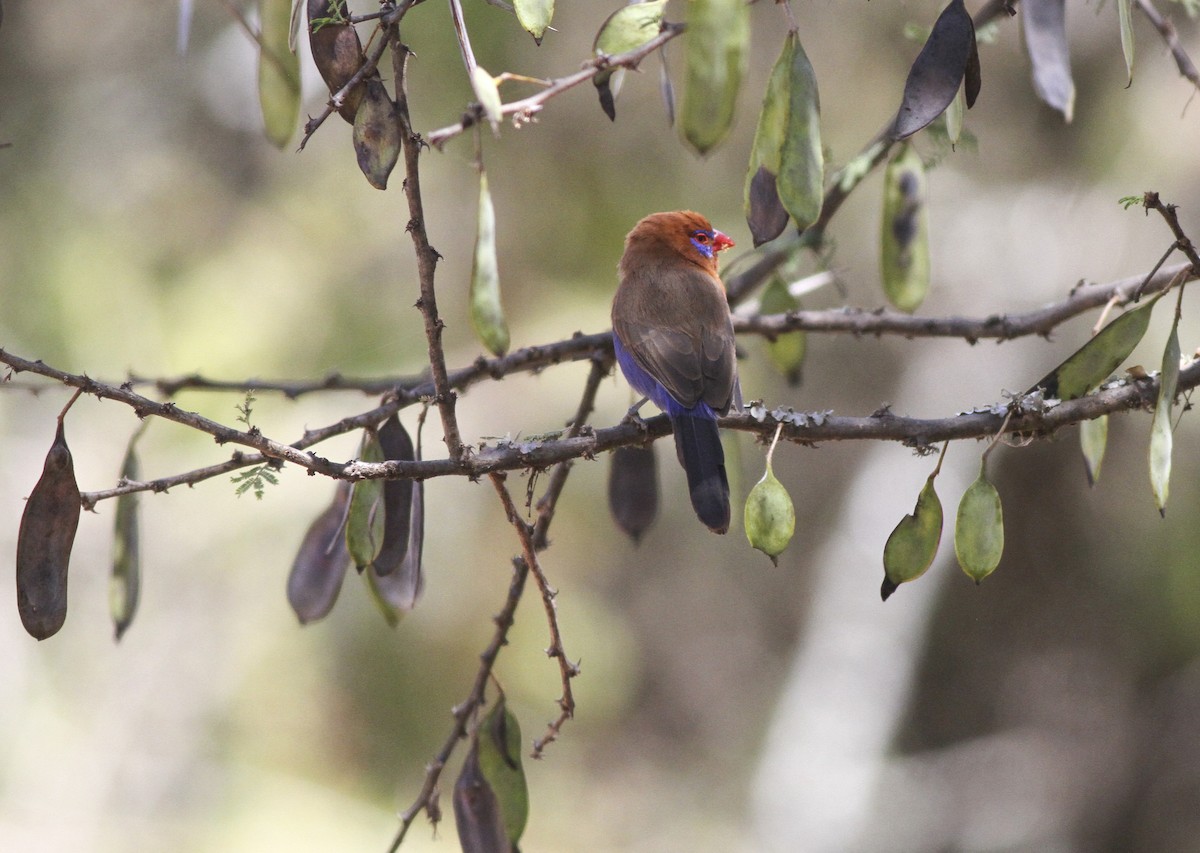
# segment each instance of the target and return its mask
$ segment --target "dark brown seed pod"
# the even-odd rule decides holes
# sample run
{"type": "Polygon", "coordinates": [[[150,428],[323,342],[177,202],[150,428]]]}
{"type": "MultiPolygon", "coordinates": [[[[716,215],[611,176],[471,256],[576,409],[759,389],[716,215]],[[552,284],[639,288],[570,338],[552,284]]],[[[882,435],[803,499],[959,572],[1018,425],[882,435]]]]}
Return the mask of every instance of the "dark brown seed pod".
{"type": "Polygon", "coordinates": [[[66,619],[68,566],[72,546],[81,513],[80,493],[75,479],[72,457],[65,439],[63,423],[60,419],[53,444],[47,454],[42,475],[29,496],[22,516],[17,547],[16,568],[17,600],[20,617],[27,632],[38,640],[46,639],[60,630],[66,619]]]}
{"type": "Polygon", "coordinates": [[[453,791],[453,803],[456,825],[462,850],[472,853],[507,853],[513,849],[505,830],[500,803],[496,794],[481,770],[478,752],[478,732],[476,732],[453,791]]]}
{"type": "Polygon", "coordinates": [[[353,141],[360,169],[371,185],[380,190],[386,189],[388,178],[396,164],[401,150],[401,131],[398,111],[382,82],[377,79],[368,79],[364,96],[356,113],[353,131],[353,141]]]}
{"type": "MultiPolygon", "coordinates": [[[[373,563],[374,571],[381,576],[390,575],[403,560],[408,550],[414,482],[410,480],[388,480],[383,483],[384,536],[382,546],[373,563]]],[[[414,457],[414,448],[411,438],[394,413],[384,423],[377,433],[385,460],[413,461],[414,457]]]]}
{"type": "Polygon", "coordinates": [[[656,458],[652,447],[621,447],[614,451],[611,458],[608,491],[610,511],[618,527],[633,539],[635,545],[657,518],[659,503],[659,491],[656,458]]]}
{"type": "MultiPolygon", "coordinates": [[[[341,90],[354,76],[366,61],[358,34],[345,15],[345,3],[328,0],[308,0],[309,38],[313,60],[332,96],[341,90]]],[[[361,81],[344,96],[338,111],[347,122],[353,124],[366,89],[365,81],[361,81]]],[[[372,76],[377,77],[379,72],[373,72],[372,76]]]]}
{"type": "Polygon", "coordinates": [[[352,562],[341,531],[346,518],[351,491],[350,483],[339,481],[333,502],[315,519],[306,533],[291,569],[287,583],[287,599],[302,625],[321,619],[331,611],[337,599],[345,574],[352,562]]]}

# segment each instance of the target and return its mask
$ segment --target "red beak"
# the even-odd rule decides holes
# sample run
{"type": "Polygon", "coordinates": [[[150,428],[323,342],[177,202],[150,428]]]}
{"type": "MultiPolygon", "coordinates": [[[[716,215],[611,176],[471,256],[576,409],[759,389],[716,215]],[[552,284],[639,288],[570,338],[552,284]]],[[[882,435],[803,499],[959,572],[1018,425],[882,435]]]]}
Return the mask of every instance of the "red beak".
{"type": "Polygon", "coordinates": [[[735,242],[725,234],[719,231],[714,230],[713,235],[713,251],[718,253],[724,250],[735,246],[735,242]]]}

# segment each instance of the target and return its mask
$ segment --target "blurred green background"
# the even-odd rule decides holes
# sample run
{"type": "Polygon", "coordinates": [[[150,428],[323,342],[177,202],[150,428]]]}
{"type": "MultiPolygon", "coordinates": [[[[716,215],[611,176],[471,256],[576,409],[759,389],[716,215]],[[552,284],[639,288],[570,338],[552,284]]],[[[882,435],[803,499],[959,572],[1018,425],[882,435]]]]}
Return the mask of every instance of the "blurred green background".
{"type": "MultiPolygon", "coordinates": [[[[1196,430],[1187,414],[1177,431],[1171,501],[1165,520],[1154,509],[1145,466],[1150,417],[1114,417],[1102,480],[1088,490],[1074,432],[993,454],[991,470],[1005,503],[1007,548],[998,572],[976,588],[955,567],[950,533],[930,574],[880,603],[881,551],[890,529],[911,507],[933,463],[899,446],[782,447],[774,468],[797,502],[797,536],[774,569],[736,529],[715,538],[693,519],[669,446],[659,444],[665,510],[637,549],[614,529],[605,506],[606,459],[576,463],[545,553],[569,656],[582,661],[577,715],[541,762],[527,762],[532,809],[525,851],[862,850],[1200,850],[1200,578],[1196,430]]],[[[449,709],[465,695],[507,588],[517,544],[489,486],[444,478],[427,484],[426,597],[391,631],[351,576],[331,617],[301,630],[284,600],[284,579],[306,525],[331,497],[333,485],[287,467],[262,501],[236,496],[225,478],[143,499],[144,600],[122,644],[112,643],[106,599],[113,505],[83,517],[72,560],[70,616],[62,633],[38,645],[20,629],[11,581],[0,593],[0,850],[383,850],[450,725],[449,709]]],[[[157,2],[42,4],[6,0],[0,48],[0,220],[0,347],[105,380],[198,373],[219,379],[402,375],[421,370],[425,349],[399,172],[389,192],[371,190],[356,168],[347,124],[332,118],[300,153],[271,149],[258,126],[253,46],[220,3],[197,3],[186,55],[176,52],[176,5],[157,2]]],[[[1035,99],[1016,20],[1001,20],[994,43],[981,46],[983,92],[966,125],[979,141],[945,158],[929,179],[934,284],[921,314],[985,316],[1060,300],[1078,280],[1105,281],[1146,272],[1171,242],[1165,226],[1116,201],[1152,188],[1180,206],[1184,228],[1200,238],[1200,114],[1157,34],[1139,17],[1135,83],[1126,89],[1114,4],[1067,3],[1078,97],[1071,126],[1035,99]]],[[[732,137],[704,160],[687,153],[663,116],[655,57],[627,78],[611,124],[588,84],[552,101],[534,124],[482,140],[498,216],[501,277],[514,348],[605,329],[622,237],[642,214],[688,206],[748,247],[741,190],[758,103],[786,27],[780,9],[756,3],[750,68],[732,137]]],[[[802,386],[788,388],[749,339],[741,369],[746,398],[844,414],[949,415],[1027,387],[1087,337],[1091,315],[1042,338],[1003,344],[811,336],[802,386]]],[[[828,162],[844,164],[895,110],[917,44],[903,38],[905,23],[931,24],[940,2],[794,4],[820,84],[828,162]]],[[[450,365],[464,366],[481,354],[465,316],[476,189],[470,136],[423,156],[423,184],[450,365]]],[[[563,1],[540,49],[496,6],[464,0],[475,52],[488,71],[559,77],[578,68],[602,19],[620,4],[563,1]]],[[[35,482],[68,391],[19,375],[0,394],[0,553],[13,554],[23,500],[35,482]]],[[[572,364],[471,389],[458,406],[468,440],[555,430],[574,413],[587,366],[572,364]]],[[[404,18],[415,125],[425,132],[455,121],[471,97],[444,2],[425,2],[404,18]]],[[[560,685],[535,597],[523,603],[497,670],[529,741],[554,714],[560,685]]],[[[878,308],[879,175],[871,177],[834,220],[832,263],[845,285],[806,304],[878,308]]],[[[83,398],[66,423],[81,489],[112,486],[136,419],[127,408],[83,398]]],[[[290,401],[260,394],[253,422],[279,441],[372,407],[374,399],[346,392],[290,401]]],[[[145,477],[165,476],[228,458],[208,437],[154,422],[141,445],[145,477]]],[[[952,446],[940,489],[949,514],[975,470],[981,446],[952,446]]],[[[456,850],[449,800],[457,758],[443,778],[445,821],[434,834],[420,818],[404,849],[456,850]]],[[[242,396],[188,393],[179,405],[231,424],[242,396]]],[[[605,381],[593,424],[615,424],[630,401],[623,380],[605,381]]],[[[736,437],[741,495],[761,473],[761,448],[736,437]]],[[[1156,369],[1169,322],[1163,309],[1133,360],[1156,369]]],[[[325,93],[305,60],[305,113],[319,112],[325,93]]],[[[1197,27],[1166,2],[1192,55],[1200,54],[1197,27]]],[[[1180,339],[1187,354],[1200,340],[1188,297],[1180,339]]],[[[320,452],[350,459],[357,439],[343,436],[320,452]]],[[[666,50],[678,86],[684,42],[666,50]]],[[[442,448],[433,419],[424,446],[442,448]]]]}

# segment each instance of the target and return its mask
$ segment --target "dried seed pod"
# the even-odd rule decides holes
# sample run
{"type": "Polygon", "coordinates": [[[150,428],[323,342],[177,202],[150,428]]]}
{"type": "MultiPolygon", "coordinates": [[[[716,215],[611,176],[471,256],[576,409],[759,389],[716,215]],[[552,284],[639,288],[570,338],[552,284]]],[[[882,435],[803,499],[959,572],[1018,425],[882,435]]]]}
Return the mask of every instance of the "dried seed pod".
{"type": "Polygon", "coordinates": [[[22,516],[17,547],[16,574],[18,610],[25,630],[38,640],[46,639],[60,630],[66,619],[68,566],[72,546],[81,513],[80,493],[75,479],[72,457],[65,439],[63,423],[60,419],[53,444],[46,457],[43,472],[28,499],[22,516]]]}
{"type": "Polygon", "coordinates": [[[401,149],[401,130],[398,110],[380,79],[368,79],[363,97],[355,115],[353,134],[353,142],[360,168],[370,184],[380,190],[386,189],[388,179],[397,162],[401,149]]]}
{"type": "Polygon", "coordinates": [[[341,528],[345,521],[351,493],[351,484],[345,481],[339,481],[333,502],[314,520],[306,533],[291,569],[287,583],[287,599],[302,625],[321,619],[330,612],[336,601],[347,569],[351,560],[341,528]]]}
{"type": "MultiPolygon", "coordinates": [[[[307,0],[310,48],[314,63],[333,96],[354,77],[366,60],[357,31],[346,16],[344,0],[307,0]]],[[[366,90],[366,83],[363,79],[347,93],[337,112],[352,125],[366,90]]],[[[377,71],[368,76],[378,78],[377,71]]]]}
{"type": "Polygon", "coordinates": [[[643,447],[622,447],[615,450],[611,456],[608,486],[608,498],[610,511],[619,529],[631,537],[636,545],[657,518],[659,504],[659,488],[656,457],[653,446],[643,447]]]}
{"type": "MultiPolygon", "coordinates": [[[[133,621],[140,597],[140,549],[138,515],[138,493],[128,492],[117,497],[114,525],[113,565],[110,580],[110,609],[114,624],[115,639],[119,641],[133,621]]],[[[129,446],[122,466],[121,477],[123,481],[137,481],[140,476],[135,444],[142,431],[138,430],[129,446]]]]}
{"type": "MultiPolygon", "coordinates": [[[[382,545],[372,564],[375,571],[379,576],[386,576],[392,573],[403,560],[408,549],[413,495],[413,480],[386,480],[383,484],[384,535],[382,545]]],[[[385,460],[413,461],[414,457],[413,441],[394,413],[384,423],[377,433],[385,460]]]]}

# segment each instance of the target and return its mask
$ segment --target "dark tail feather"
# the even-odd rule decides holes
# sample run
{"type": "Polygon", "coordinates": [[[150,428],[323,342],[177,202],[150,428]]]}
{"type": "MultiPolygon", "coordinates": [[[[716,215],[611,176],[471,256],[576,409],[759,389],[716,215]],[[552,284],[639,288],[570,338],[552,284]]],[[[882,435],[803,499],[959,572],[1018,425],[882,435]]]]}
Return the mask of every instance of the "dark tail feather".
{"type": "Polygon", "coordinates": [[[705,417],[680,416],[672,418],[678,456],[686,473],[691,502],[699,519],[714,532],[722,534],[728,530],[730,519],[729,488],[724,465],[724,456],[716,421],[705,417]]]}

